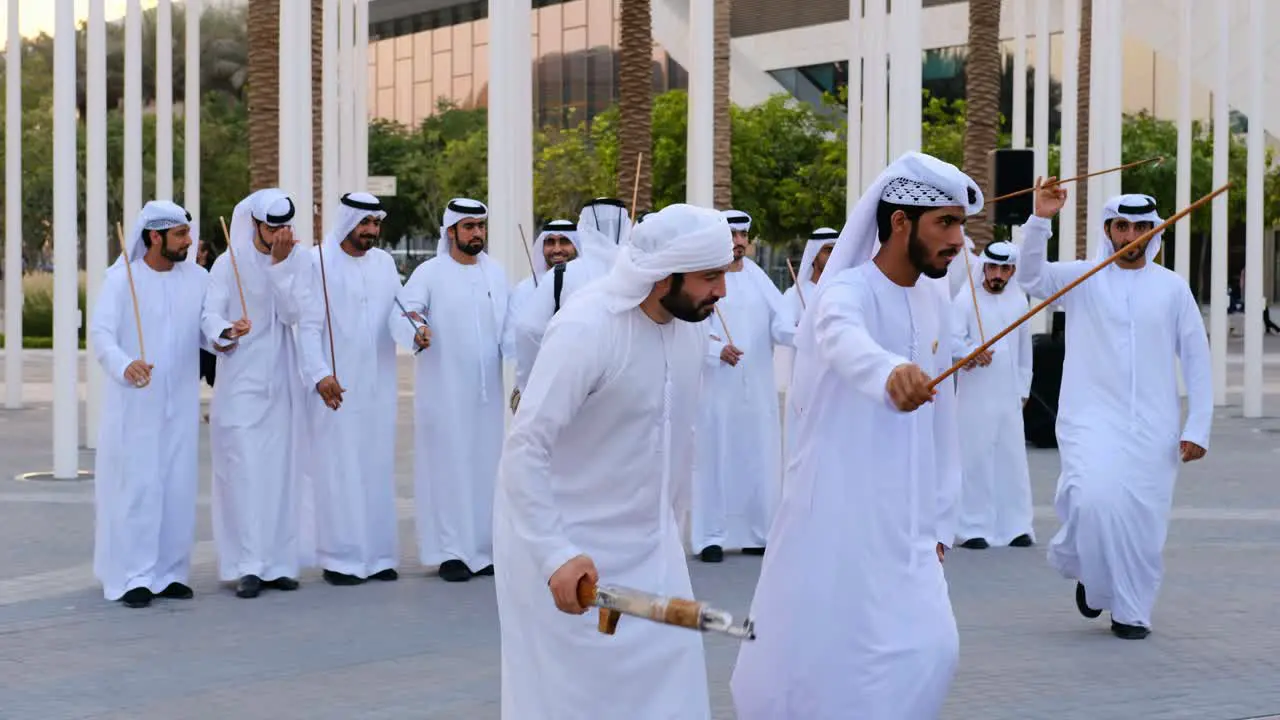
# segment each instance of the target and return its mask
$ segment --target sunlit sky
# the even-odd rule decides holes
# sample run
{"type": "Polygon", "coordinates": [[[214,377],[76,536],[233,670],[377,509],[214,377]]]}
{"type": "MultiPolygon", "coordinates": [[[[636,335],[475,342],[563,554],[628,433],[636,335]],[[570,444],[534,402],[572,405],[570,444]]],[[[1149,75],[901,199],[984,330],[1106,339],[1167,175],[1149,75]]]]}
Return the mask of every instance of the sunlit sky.
{"type": "MultiPolygon", "coordinates": [[[[19,8],[19,28],[23,36],[34,36],[44,32],[50,35],[54,35],[56,0],[18,0],[19,8]]],[[[126,9],[126,0],[104,0],[105,19],[110,22],[123,16],[126,9]]],[[[6,42],[8,27],[8,11],[7,7],[9,0],[0,4],[0,46],[6,42]]],[[[90,4],[89,0],[74,0],[76,23],[87,20],[90,4]]],[[[145,10],[156,6],[158,0],[141,0],[141,7],[145,10]]]]}

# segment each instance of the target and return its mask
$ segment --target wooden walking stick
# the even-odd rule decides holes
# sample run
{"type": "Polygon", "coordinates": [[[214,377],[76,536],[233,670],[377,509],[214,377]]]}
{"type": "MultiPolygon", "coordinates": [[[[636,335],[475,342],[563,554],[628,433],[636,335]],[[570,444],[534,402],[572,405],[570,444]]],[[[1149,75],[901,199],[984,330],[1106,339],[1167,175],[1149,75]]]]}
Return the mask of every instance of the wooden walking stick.
{"type": "MultiPolygon", "coordinates": [[[[332,375],[337,382],[338,378],[336,368],[336,356],[333,335],[329,297],[327,291],[327,281],[323,256],[323,241],[316,245],[318,254],[320,270],[322,282],[322,292],[325,309],[326,325],[330,347],[331,363],[331,369],[332,375]]],[[[341,387],[340,381],[338,386],[341,387]]]]}
{"type": "Polygon", "coordinates": [[[731,334],[718,305],[713,306],[717,317],[719,320],[725,333],[727,344],[734,345],[731,334]]]}
{"type": "Polygon", "coordinates": [[[786,260],[787,267],[793,280],[793,285],[795,288],[803,310],[806,306],[797,276],[789,256],[786,260]]]}
{"type": "Polygon", "coordinates": [[[517,226],[522,239],[522,243],[531,271],[531,275],[535,287],[538,287],[538,280],[527,238],[523,230],[522,224],[518,224],[517,226]]]}
{"type": "MultiPolygon", "coordinates": [[[[139,358],[145,365],[146,359],[142,326],[140,318],[140,309],[134,279],[131,268],[131,260],[128,254],[128,250],[123,231],[122,223],[117,222],[117,230],[118,240],[128,280],[131,295],[139,346],[139,358]]],[[[137,387],[145,387],[146,383],[142,383],[137,387]]]]}
{"type": "Polygon", "coordinates": [[[1096,273],[1114,262],[1130,250],[1140,245],[1174,224],[1180,219],[1206,204],[1215,197],[1227,191],[1233,184],[1229,182],[1209,194],[1199,199],[1163,222],[1135,239],[1061,289],[1042,301],[1009,326],[985,342],[942,374],[932,380],[928,386],[930,390],[973,360],[977,356],[1043,309],[1096,273]]]}
{"type": "MultiPolygon", "coordinates": [[[[1164,156],[1158,156],[1090,173],[1056,181],[1050,184],[1044,185],[1046,188],[1087,179],[1095,176],[1113,173],[1151,163],[1160,163],[1164,161],[1164,156]]],[[[1008,193],[987,201],[986,205],[1024,195],[1035,191],[1037,187],[1033,186],[1022,190],[1008,193]]]]}
{"type": "Polygon", "coordinates": [[[637,157],[633,188],[633,196],[630,210],[632,223],[632,230],[637,222],[636,214],[636,206],[638,202],[638,193],[644,153],[639,151],[637,157]]]}
{"type": "Polygon", "coordinates": [[[242,308],[242,318],[248,320],[247,306],[234,250],[229,234],[226,222],[224,217],[220,216],[220,220],[222,229],[227,246],[228,253],[230,258],[242,308]]]}
{"type": "Polygon", "coordinates": [[[961,250],[965,260],[966,273],[968,277],[968,283],[971,290],[971,295],[980,336],[980,341],[985,343],[985,337],[976,290],[976,286],[971,267],[970,260],[970,252],[967,246],[961,250]]]}

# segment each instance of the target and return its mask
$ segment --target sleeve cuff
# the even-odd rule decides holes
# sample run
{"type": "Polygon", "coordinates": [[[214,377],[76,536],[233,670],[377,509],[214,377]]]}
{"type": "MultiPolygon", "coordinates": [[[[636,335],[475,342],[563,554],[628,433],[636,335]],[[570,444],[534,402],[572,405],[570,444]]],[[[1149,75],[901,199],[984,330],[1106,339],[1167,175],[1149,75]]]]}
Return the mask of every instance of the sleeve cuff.
{"type": "Polygon", "coordinates": [[[548,583],[550,578],[557,570],[574,557],[584,554],[581,550],[571,545],[566,545],[551,553],[541,564],[542,575],[548,583]]]}
{"type": "Polygon", "coordinates": [[[1042,217],[1032,214],[1023,225],[1023,227],[1048,232],[1052,232],[1052,223],[1050,219],[1042,217]]]}

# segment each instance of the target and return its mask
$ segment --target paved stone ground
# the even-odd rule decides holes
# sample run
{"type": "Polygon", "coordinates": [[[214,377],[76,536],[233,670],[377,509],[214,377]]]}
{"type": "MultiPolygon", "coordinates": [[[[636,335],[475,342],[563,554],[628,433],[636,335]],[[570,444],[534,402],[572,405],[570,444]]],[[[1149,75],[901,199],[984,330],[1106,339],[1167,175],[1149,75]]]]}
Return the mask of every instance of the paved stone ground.
{"type": "MultiPolygon", "coordinates": [[[[499,716],[498,630],[491,578],[447,586],[416,563],[407,447],[409,374],[403,359],[398,490],[401,501],[402,579],[398,583],[335,589],[306,574],[301,592],[268,593],[252,603],[237,599],[216,581],[208,518],[208,435],[202,439],[202,500],[192,601],[159,601],[149,610],[133,611],[103,600],[92,576],[92,482],[14,482],[17,473],[48,469],[50,462],[49,356],[31,352],[27,370],[29,409],[0,413],[0,718],[439,718],[483,720],[499,716]]],[[[953,552],[946,565],[961,635],[962,663],[943,716],[957,720],[1046,718],[1235,720],[1280,714],[1280,624],[1275,623],[1280,577],[1273,569],[1280,546],[1280,343],[1267,346],[1267,420],[1245,421],[1239,417],[1240,363],[1231,363],[1232,404],[1219,410],[1211,455],[1183,471],[1166,555],[1167,573],[1150,640],[1124,643],[1109,636],[1106,618],[1086,622],[1074,610],[1071,583],[1058,579],[1045,565],[1043,548],[953,552]]],[[[737,613],[748,609],[759,560],[732,554],[722,566],[691,565],[696,592],[737,613]]],[[[1043,544],[1057,527],[1050,506],[1058,465],[1056,450],[1030,450],[1038,533],[1043,544]]],[[[707,637],[708,664],[715,718],[733,718],[728,684],[737,646],[726,639],[707,637]]],[[[80,468],[93,469],[92,452],[84,451],[80,468]]]]}

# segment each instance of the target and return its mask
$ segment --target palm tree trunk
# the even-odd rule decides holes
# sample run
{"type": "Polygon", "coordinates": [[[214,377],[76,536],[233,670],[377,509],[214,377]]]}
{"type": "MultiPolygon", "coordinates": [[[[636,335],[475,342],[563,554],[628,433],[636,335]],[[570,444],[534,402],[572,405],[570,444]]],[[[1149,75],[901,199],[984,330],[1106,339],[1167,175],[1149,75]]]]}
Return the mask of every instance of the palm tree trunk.
{"type": "Polygon", "coordinates": [[[717,207],[728,210],[732,205],[732,121],[730,95],[730,34],[731,0],[715,0],[714,19],[715,44],[714,49],[714,164],[713,168],[714,188],[714,201],[717,207]]]}
{"type": "Polygon", "coordinates": [[[620,126],[619,133],[620,145],[617,171],[619,195],[627,201],[636,181],[637,158],[642,152],[645,156],[640,169],[638,190],[635,210],[651,209],[652,198],[651,183],[653,69],[652,13],[649,0],[621,0],[620,16],[619,87],[620,126]]]}
{"type": "MultiPolygon", "coordinates": [[[[1079,47],[1077,115],[1078,120],[1077,141],[1077,166],[1075,175],[1083,175],[1089,173],[1089,103],[1091,60],[1091,34],[1092,0],[1081,0],[1080,36],[1079,47]]],[[[1092,229],[1087,227],[1088,209],[1088,189],[1087,182],[1077,182],[1074,189],[1077,193],[1076,208],[1076,221],[1077,235],[1087,238],[1092,229]]],[[[1087,242],[1077,242],[1077,259],[1082,260],[1087,259],[1087,242]]]]}
{"type": "MultiPolygon", "coordinates": [[[[986,197],[990,198],[990,155],[997,147],[999,136],[999,106],[1001,83],[1001,67],[999,37],[1001,0],[969,0],[968,58],[966,64],[966,88],[967,106],[965,136],[964,169],[978,184],[986,197]]],[[[966,225],[968,233],[980,251],[993,239],[993,225],[989,222],[990,210],[985,210],[966,225]]]]}
{"type": "Polygon", "coordinates": [[[279,140],[278,133],[279,21],[278,0],[248,0],[248,70],[247,77],[250,189],[254,191],[278,185],[279,140]]]}

